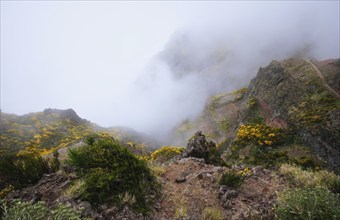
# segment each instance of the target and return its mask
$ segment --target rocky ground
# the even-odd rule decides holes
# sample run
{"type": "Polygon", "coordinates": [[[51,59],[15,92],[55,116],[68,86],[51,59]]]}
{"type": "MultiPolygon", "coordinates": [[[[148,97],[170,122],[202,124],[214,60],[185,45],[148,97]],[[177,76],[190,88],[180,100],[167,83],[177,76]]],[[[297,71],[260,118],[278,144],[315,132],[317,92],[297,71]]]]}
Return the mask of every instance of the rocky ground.
{"type": "Polygon", "coordinates": [[[167,166],[165,172],[162,176],[163,186],[163,196],[155,216],[156,219],[173,219],[178,216],[181,219],[200,219],[205,209],[210,207],[219,210],[222,214],[224,219],[247,219],[250,217],[261,217],[267,219],[274,218],[272,210],[276,197],[277,192],[283,190],[285,186],[282,178],[274,172],[260,167],[252,167],[250,171],[241,187],[237,189],[234,189],[219,185],[219,179],[222,174],[228,170],[233,169],[241,171],[245,167],[237,167],[229,168],[205,164],[203,159],[191,158],[183,158],[167,166]]]}
{"type": "MultiPolygon", "coordinates": [[[[203,159],[189,157],[175,160],[169,164],[164,165],[165,171],[159,178],[162,185],[162,195],[153,213],[145,219],[201,219],[202,215],[207,208],[212,208],[219,211],[222,215],[223,219],[249,219],[249,217],[257,218],[272,219],[274,216],[272,209],[275,202],[277,192],[286,188],[283,179],[273,171],[265,169],[261,167],[251,167],[244,182],[240,188],[235,189],[219,185],[219,178],[225,172],[231,169],[241,171],[246,167],[234,167],[230,168],[206,164],[203,159]]],[[[19,190],[12,193],[7,196],[8,200],[19,198],[25,201],[38,201],[42,200],[52,207],[60,202],[67,203],[78,209],[83,207],[85,216],[96,219],[144,219],[141,215],[134,213],[127,207],[120,210],[107,206],[103,206],[98,209],[93,209],[90,203],[76,199],[67,197],[63,193],[70,185],[71,181],[75,174],[65,169],[57,173],[45,175],[36,185],[19,190]]]]}

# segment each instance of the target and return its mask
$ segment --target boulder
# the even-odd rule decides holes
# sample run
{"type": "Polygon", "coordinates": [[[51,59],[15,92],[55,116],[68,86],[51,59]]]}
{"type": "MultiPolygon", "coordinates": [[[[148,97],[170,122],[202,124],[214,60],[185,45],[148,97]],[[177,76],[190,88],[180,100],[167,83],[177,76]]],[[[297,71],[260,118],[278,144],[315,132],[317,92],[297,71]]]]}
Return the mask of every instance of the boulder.
{"type": "Polygon", "coordinates": [[[199,131],[195,133],[195,134],[189,141],[187,145],[186,151],[183,153],[182,157],[191,157],[200,158],[204,159],[205,163],[212,164],[219,164],[221,160],[217,152],[216,145],[214,142],[207,140],[204,134],[203,135],[201,131],[199,131]]]}

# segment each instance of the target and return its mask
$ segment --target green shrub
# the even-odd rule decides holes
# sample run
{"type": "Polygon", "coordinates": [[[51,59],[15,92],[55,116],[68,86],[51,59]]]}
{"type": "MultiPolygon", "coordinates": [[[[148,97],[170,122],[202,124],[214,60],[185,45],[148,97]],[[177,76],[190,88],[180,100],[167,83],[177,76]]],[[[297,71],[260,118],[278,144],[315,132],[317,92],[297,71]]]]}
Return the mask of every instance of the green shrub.
{"type": "Polygon", "coordinates": [[[80,195],[84,193],[85,183],[83,179],[78,179],[74,181],[73,181],[71,185],[63,192],[63,195],[67,197],[76,198],[80,197],[80,195]]]}
{"type": "Polygon", "coordinates": [[[336,193],[340,193],[340,176],[333,173],[325,170],[317,171],[313,171],[303,170],[299,167],[292,165],[286,164],[282,164],[279,169],[281,173],[285,175],[290,181],[293,184],[299,187],[318,187],[327,188],[333,192],[336,193]]]}
{"type": "Polygon", "coordinates": [[[34,204],[31,202],[22,202],[18,200],[15,200],[11,207],[5,203],[2,204],[3,214],[2,218],[3,220],[34,219],[34,220],[59,219],[78,220],[85,219],[81,217],[82,210],[74,210],[69,206],[64,204],[60,204],[51,210],[48,208],[44,202],[40,201],[34,204]]]}
{"type": "Polygon", "coordinates": [[[48,161],[44,159],[41,156],[34,154],[19,155],[21,156],[10,155],[0,156],[0,185],[12,185],[17,188],[30,184],[33,184],[40,180],[44,173],[48,173],[52,171],[48,161]]]}
{"type": "Polygon", "coordinates": [[[3,209],[4,211],[2,219],[5,220],[30,219],[41,220],[45,220],[47,215],[48,217],[49,211],[47,207],[46,207],[44,202],[39,202],[35,204],[33,204],[30,202],[22,202],[18,200],[14,202],[14,204],[10,207],[9,207],[5,204],[3,205],[3,209]]]}
{"type": "Polygon", "coordinates": [[[98,139],[90,145],[85,145],[77,149],[71,149],[68,154],[69,158],[68,162],[78,168],[84,180],[84,190],[80,195],[80,197],[91,202],[92,204],[97,205],[105,203],[111,203],[119,207],[124,204],[120,197],[126,193],[134,197],[136,202],[130,207],[139,212],[145,214],[149,211],[155,199],[151,199],[147,196],[158,191],[158,185],[155,178],[152,174],[145,161],[140,160],[127,149],[118,142],[112,139],[104,138],[106,139],[98,139]]]}
{"type": "Polygon", "coordinates": [[[222,175],[219,182],[220,185],[224,185],[229,187],[236,188],[240,187],[244,181],[245,177],[241,174],[236,172],[237,171],[231,170],[222,175]]]}
{"type": "Polygon", "coordinates": [[[328,182],[328,187],[332,192],[340,194],[340,178],[335,178],[337,179],[333,179],[333,180],[328,182]]]}
{"type": "Polygon", "coordinates": [[[71,209],[73,208],[68,205],[64,204],[60,204],[52,210],[50,215],[51,217],[50,219],[60,220],[59,219],[75,220],[86,219],[81,217],[82,211],[82,209],[78,210],[71,209]]]}
{"type": "Polygon", "coordinates": [[[308,188],[304,189],[294,189],[283,192],[278,196],[278,204],[276,208],[276,213],[279,219],[287,220],[294,219],[308,220],[313,219],[340,219],[340,200],[339,195],[332,194],[329,190],[321,188],[308,188]]]}

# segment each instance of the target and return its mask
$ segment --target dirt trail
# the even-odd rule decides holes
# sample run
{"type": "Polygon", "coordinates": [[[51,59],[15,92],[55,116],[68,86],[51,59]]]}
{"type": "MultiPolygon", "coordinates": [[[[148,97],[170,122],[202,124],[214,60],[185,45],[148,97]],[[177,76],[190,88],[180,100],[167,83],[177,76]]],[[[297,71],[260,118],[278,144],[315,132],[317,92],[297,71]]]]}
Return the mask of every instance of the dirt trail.
{"type": "Polygon", "coordinates": [[[317,66],[312,62],[309,60],[305,59],[306,63],[307,62],[313,67],[317,74],[320,78],[324,84],[326,88],[338,98],[340,98],[340,96],[334,89],[330,87],[326,81],[324,76],[317,66]]]}

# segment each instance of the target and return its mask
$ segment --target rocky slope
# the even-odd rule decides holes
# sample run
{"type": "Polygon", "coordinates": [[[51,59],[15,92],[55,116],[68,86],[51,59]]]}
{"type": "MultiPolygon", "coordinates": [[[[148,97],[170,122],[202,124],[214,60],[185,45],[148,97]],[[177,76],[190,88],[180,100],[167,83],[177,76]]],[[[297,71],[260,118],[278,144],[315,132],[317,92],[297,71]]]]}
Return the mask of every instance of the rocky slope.
{"type": "Polygon", "coordinates": [[[194,120],[183,121],[174,131],[172,140],[175,145],[182,145],[199,129],[225,150],[231,146],[236,136],[240,124],[261,124],[275,128],[282,128],[291,132],[291,143],[284,144],[294,148],[298,145],[306,151],[310,151],[309,155],[316,155],[323,160],[323,165],[336,172],[340,172],[340,129],[339,120],[340,116],[339,99],[338,95],[339,91],[340,69],[339,60],[313,61],[301,59],[294,58],[282,61],[274,61],[264,68],[260,68],[258,74],[251,82],[248,88],[241,89],[230,93],[219,94],[209,99],[202,114],[194,120]]]}
{"type": "Polygon", "coordinates": [[[203,134],[197,133],[188,144],[186,151],[188,151],[179,158],[175,158],[168,163],[158,164],[163,170],[158,176],[158,181],[162,186],[162,190],[161,195],[158,199],[153,211],[146,216],[144,216],[131,210],[128,205],[119,209],[109,204],[103,204],[99,206],[80,199],[80,198],[69,193],[74,186],[74,181],[78,179],[77,174],[72,166],[66,165],[62,165],[61,170],[56,173],[48,174],[44,175],[40,181],[34,185],[9,193],[6,197],[6,201],[13,201],[19,199],[24,202],[33,202],[44,201],[50,208],[54,207],[60,203],[67,204],[76,210],[82,209],[82,216],[94,219],[165,219],[239,219],[260,218],[271,219],[275,217],[273,210],[277,196],[277,192],[282,191],[286,188],[286,183],[284,178],[273,171],[264,168],[260,166],[255,167],[237,166],[230,167],[208,164],[204,159],[205,156],[212,157],[207,154],[216,154],[212,151],[207,152],[206,145],[211,150],[214,148],[211,141],[207,140],[203,134]],[[223,174],[230,171],[241,173],[244,179],[240,187],[221,185],[220,179],[223,174]],[[195,157],[189,157],[193,149],[197,153],[195,157]]]}
{"type": "MultiPolygon", "coordinates": [[[[295,133],[297,137],[301,138],[304,145],[311,149],[313,153],[324,159],[327,167],[340,173],[340,126],[339,122],[340,114],[340,99],[334,91],[338,90],[337,86],[330,90],[332,84],[328,84],[318,73],[313,64],[322,66],[322,70],[319,70],[324,77],[332,82],[338,82],[340,78],[340,69],[339,60],[335,60],[326,62],[308,61],[300,59],[291,59],[280,62],[274,61],[268,66],[260,69],[256,78],[251,83],[245,98],[255,97],[259,103],[261,112],[266,124],[275,127],[287,127],[292,129],[295,133]]],[[[241,112],[240,121],[246,120],[247,116],[241,112]]],[[[241,105],[241,109],[245,109],[246,103],[245,99],[241,105]]]]}

